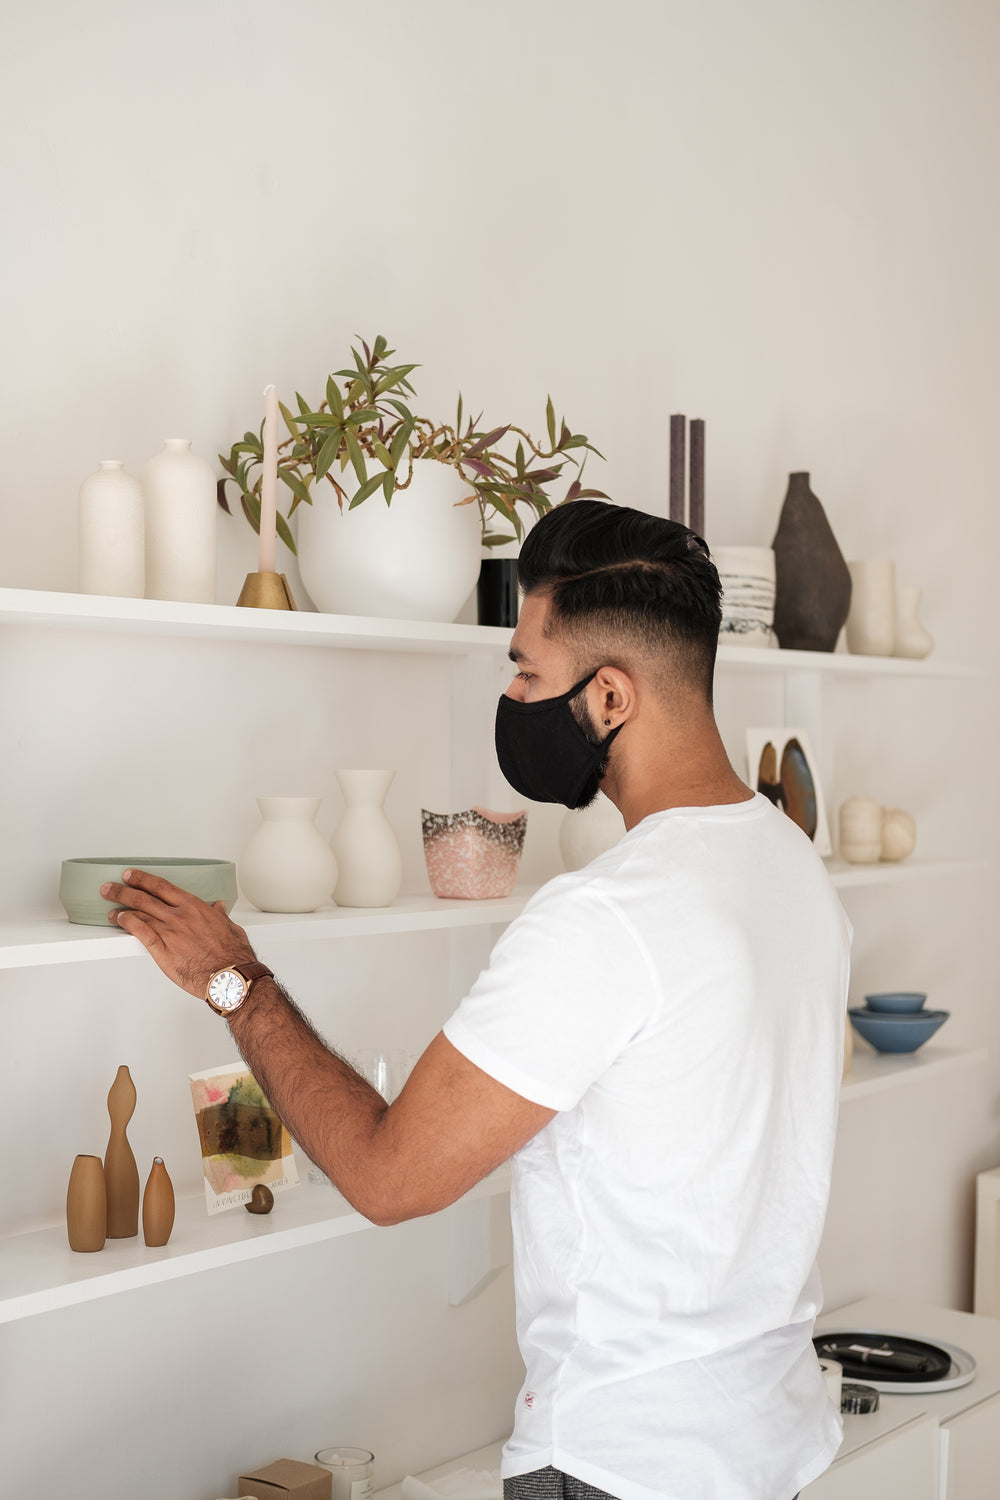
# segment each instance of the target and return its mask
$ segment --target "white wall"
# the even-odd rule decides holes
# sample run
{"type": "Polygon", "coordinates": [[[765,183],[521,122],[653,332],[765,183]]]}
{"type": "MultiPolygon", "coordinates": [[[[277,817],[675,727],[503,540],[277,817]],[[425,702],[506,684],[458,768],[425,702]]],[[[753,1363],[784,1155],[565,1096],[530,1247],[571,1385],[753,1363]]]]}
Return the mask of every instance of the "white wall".
{"type": "MultiPolygon", "coordinates": [[[[708,420],[708,537],[717,543],[771,540],[789,469],[809,468],[847,556],[889,554],[925,592],[924,615],[942,654],[995,668],[992,583],[998,537],[995,420],[1000,301],[995,275],[1000,14],[990,0],[663,3],[523,0],[488,6],[439,0],[360,7],[320,0],[281,5],[242,0],[76,6],[42,1],[6,15],[0,69],[4,224],[0,286],[0,584],[74,588],[76,488],[101,457],[122,456],[133,473],[168,434],[183,433],[209,459],[260,418],[264,383],[314,394],[352,335],[382,331],[418,371],[424,405],[448,417],[460,386],[468,406],[539,428],[547,392],[608,457],[587,472],[616,499],[655,510],[665,503],[667,414],[678,409],[708,420]]],[[[830,1306],[866,1292],[896,1291],[962,1306],[969,1296],[972,1174],[1000,1161],[992,1067],[846,1106],[823,1268],[830,1306]]],[[[988,852],[996,838],[993,677],[978,687],[837,688],[828,702],[830,802],[864,789],[918,813],[923,853],[988,852]]],[[[951,1040],[997,1044],[995,879],[847,897],[857,932],[858,991],[888,983],[927,986],[952,1011],[951,1040]]],[[[514,1376],[505,1303],[496,1294],[475,1338],[491,1346],[486,1407],[456,1411],[464,1435],[483,1440],[502,1429],[514,1376]]],[[[122,815],[114,780],[96,768],[85,726],[79,785],[57,793],[75,837],[122,815]]],[[[224,520],[219,598],[232,599],[255,552],[248,527],[224,520]]],[[[25,1067],[30,1044],[17,985],[0,994],[6,1068],[25,1067]]],[[[399,1389],[373,1426],[384,1449],[434,1403],[418,1379],[403,1421],[399,1389]]],[[[119,768],[122,786],[162,768],[162,750],[141,741],[119,768]]],[[[311,1259],[302,1311],[346,1298],[311,1259]]],[[[221,1464],[182,1475],[189,1494],[217,1494],[228,1470],[221,1464]]],[[[65,1315],[75,1351],[101,1338],[98,1318],[65,1315]]],[[[12,715],[8,763],[31,785],[34,772],[12,715]]],[[[241,796],[281,746],[265,734],[260,766],[233,772],[241,796]]],[[[75,1064],[80,1087],[107,1087],[97,1054],[75,1064]]],[[[378,1317],[378,1297],[360,1255],[346,1264],[378,1317]]],[[[30,1326],[0,1354],[8,1374],[33,1345],[30,1326]]],[[[188,698],[200,732],[211,696],[209,674],[188,698]]],[[[16,785],[4,812],[5,842],[24,815],[16,785]]],[[[226,790],[218,758],[204,751],[205,783],[226,790]]],[[[163,1353],[171,1384],[187,1378],[173,1343],[163,1353]]],[[[109,1493],[134,1493],[121,1456],[109,1493]]],[[[160,653],[139,657],[155,694],[160,653]]],[[[196,780],[198,741],[186,738],[185,765],[196,780]]],[[[416,707],[415,735],[431,732],[428,706],[416,707]]],[[[207,1313],[190,1293],[191,1333],[207,1313]]],[[[40,811],[46,852],[59,831],[40,811]]],[[[171,1425],[164,1401],[148,1421],[171,1425]]],[[[272,1352],[295,1342],[271,1330],[272,1352]]]]}

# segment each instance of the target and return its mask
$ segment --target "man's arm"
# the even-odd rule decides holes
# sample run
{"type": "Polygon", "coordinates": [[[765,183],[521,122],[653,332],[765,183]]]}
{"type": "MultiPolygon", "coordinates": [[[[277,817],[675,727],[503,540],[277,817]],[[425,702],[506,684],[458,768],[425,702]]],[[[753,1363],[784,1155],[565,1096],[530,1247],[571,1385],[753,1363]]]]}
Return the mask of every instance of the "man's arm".
{"type": "MultiPolygon", "coordinates": [[[[419,1060],[399,1098],[390,1106],[341,1058],[332,1053],[275,981],[258,980],[246,1005],[231,1016],[230,1029],[248,1065],[292,1135],[359,1212],[378,1224],[389,1224],[430,1213],[449,1205],[533,1137],[556,1113],[513,1092],[473,1065],[439,1033],[419,1060]]],[[[140,940],[167,977],[203,1001],[208,980],[216,970],[256,957],[245,932],[227,917],[222,902],[212,907],[156,876],[131,870],[127,883],[106,885],[101,893],[128,909],[110,915],[109,920],[140,940]]]]}

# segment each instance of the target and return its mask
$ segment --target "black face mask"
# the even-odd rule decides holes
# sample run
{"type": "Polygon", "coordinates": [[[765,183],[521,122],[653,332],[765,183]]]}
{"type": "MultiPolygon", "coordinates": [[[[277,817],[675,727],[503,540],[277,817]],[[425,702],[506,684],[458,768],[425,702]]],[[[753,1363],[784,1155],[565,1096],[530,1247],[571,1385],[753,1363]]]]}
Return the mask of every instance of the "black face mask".
{"type": "Polygon", "coordinates": [[[588,805],[596,795],[610,745],[623,725],[611,731],[602,742],[592,743],[570,708],[571,701],[594,679],[596,670],[561,696],[532,702],[519,702],[505,695],[500,698],[496,716],[495,741],[500,770],[517,793],[534,801],[560,803],[573,810],[588,805]]]}

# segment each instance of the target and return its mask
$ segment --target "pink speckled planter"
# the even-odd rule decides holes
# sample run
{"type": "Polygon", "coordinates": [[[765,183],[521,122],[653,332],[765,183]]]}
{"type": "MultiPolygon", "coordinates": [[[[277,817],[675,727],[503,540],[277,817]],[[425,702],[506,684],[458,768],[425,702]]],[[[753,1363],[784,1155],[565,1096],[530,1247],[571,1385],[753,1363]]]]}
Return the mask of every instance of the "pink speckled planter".
{"type": "Polygon", "coordinates": [[[508,896],[513,889],[525,837],[526,813],[501,813],[476,807],[447,815],[421,810],[425,857],[432,890],[439,898],[484,899],[508,896]]]}

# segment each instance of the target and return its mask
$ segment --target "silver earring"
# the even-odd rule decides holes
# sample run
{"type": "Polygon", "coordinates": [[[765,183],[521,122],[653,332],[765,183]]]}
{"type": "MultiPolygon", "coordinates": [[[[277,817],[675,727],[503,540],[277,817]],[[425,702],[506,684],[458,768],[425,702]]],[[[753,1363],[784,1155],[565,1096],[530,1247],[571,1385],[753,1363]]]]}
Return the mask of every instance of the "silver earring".
{"type": "Polygon", "coordinates": [[[604,725],[609,727],[611,722],[609,718],[604,720],[604,725]]]}

